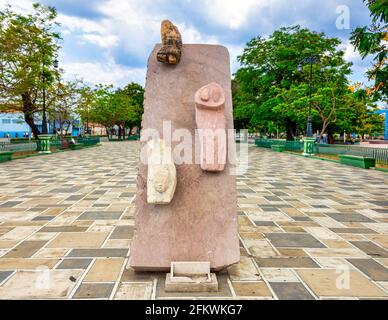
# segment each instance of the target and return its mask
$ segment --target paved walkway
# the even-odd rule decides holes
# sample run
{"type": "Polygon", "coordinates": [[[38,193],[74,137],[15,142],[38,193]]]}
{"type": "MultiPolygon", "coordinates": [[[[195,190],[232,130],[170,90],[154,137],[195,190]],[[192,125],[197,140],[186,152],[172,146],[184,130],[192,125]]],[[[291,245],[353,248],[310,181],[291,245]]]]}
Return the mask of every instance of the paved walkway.
{"type": "Polygon", "coordinates": [[[130,240],[132,236],[137,155],[137,142],[105,144],[101,147],[21,160],[0,164],[0,299],[23,298],[124,299],[198,298],[245,299],[287,299],[388,298],[388,173],[365,170],[250,147],[250,167],[246,174],[238,178],[241,249],[241,262],[218,275],[220,289],[218,293],[195,295],[166,293],[163,288],[165,275],[144,273],[138,274],[127,268],[130,240]]]}

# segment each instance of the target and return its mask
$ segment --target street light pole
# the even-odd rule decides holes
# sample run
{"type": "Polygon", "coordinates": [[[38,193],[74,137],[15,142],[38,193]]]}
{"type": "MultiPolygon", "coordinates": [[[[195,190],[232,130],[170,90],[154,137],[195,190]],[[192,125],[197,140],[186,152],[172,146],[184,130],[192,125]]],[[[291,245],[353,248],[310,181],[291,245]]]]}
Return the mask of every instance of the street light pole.
{"type": "Polygon", "coordinates": [[[308,57],[301,60],[298,67],[298,70],[302,72],[303,68],[302,64],[307,64],[308,62],[310,66],[309,87],[309,99],[308,116],[306,133],[306,137],[304,140],[304,150],[303,155],[306,156],[312,156],[314,152],[314,146],[315,140],[312,136],[312,119],[311,115],[312,107],[312,100],[313,78],[313,64],[316,63],[320,62],[319,57],[318,55],[312,55],[308,57]]]}
{"type": "Polygon", "coordinates": [[[307,124],[306,137],[312,137],[312,120],[311,116],[312,104],[312,99],[313,79],[313,64],[320,62],[319,57],[318,55],[312,55],[306,58],[305,58],[300,61],[298,69],[303,71],[302,65],[305,64],[309,63],[310,67],[309,84],[309,98],[308,117],[307,124]]]}
{"type": "Polygon", "coordinates": [[[46,91],[45,84],[44,63],[44,59],[42,62],[42,67],[43,93],[43,107],[42,126],[42,134],[46,135],[47,134],[48,134],[47,122],[46,109],[46,91]]]}

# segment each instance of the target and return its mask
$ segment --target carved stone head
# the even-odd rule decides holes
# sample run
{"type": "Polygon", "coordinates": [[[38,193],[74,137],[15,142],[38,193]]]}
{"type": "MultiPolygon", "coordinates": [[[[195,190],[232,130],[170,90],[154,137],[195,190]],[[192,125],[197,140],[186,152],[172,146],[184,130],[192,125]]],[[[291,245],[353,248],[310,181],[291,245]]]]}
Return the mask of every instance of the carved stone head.
{"type": "Polygon", "coordinates": [[[157,192],[162,193],[166,192],[169,186],[170,180],[170,176],[169,169],[168,165],[158,165],[156,166],[155,166],[154,187],[157,192]]]}
{"type": "Polygon", "coordinates": [[[223,88],[219,84],[215,83],[211,83],[199,89],[195,95],[195,100],[196,104],[199,109],[214,110],[219,110],[224,108],[225,101],[225,97],[223,88]]]}

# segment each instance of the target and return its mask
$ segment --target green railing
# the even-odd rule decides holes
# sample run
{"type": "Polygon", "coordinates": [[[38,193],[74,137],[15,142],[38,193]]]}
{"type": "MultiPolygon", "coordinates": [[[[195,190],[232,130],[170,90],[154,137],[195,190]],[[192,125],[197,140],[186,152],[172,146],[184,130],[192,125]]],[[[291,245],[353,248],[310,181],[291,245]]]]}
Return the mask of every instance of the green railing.
{"type": "MultiPolygon", "coordinates": [[[[39,149],[40,140],[23,143],[8,143],[0,142],[0,151],[23,152],[31,152],[39,149]]],[[[76,143],[85,145],[86,146],[91,146],[96,145],[101,142],[99,137],[93,137],[91,138],[75,138],[76,143]]],[[[51,148],[63,149],[63,144],[61,140],[53,138],[50,142],[51,148]]],[[[67,139],[68,144],[70,141],[70,139],[67,139]]]]}
{"type": "MultiPolygon", "coordinates": [[[[336,155],[345,154],[358,156],[371,157],[376,159],[376,163],[381,164],[388,165],[388,148],[376,148],[348,145],[319,144],[315,144],[314,149],[314,153],[318,155],[321,154],[329,154],[336,155]]],[[[303,151],[303,142],[297,141],[291,141],[268,139],[255,139],[255,145],[259,147],[267,148],[271,148],[272,145],[284,145],[286,151],[292,151],[296,152],[303,151]]]]}
{"type": "Polygon", "coordinates": [[[25,143],[1,143],[0,146],[0,151],[22,152],[31,151],[35,151],[37,148],[37,144],[38,143],[34,142],[27,143],[29,142],[25,143]]]}
{"type": "Polygon", "coordinates": [[[303,142],[295,141],[278,140],[268,139],[255,139],[255,145],[259,147],[269,148],[273,145],[280,145],[285,146],[285,150],[290,151],[303,151],[303,142]]]}

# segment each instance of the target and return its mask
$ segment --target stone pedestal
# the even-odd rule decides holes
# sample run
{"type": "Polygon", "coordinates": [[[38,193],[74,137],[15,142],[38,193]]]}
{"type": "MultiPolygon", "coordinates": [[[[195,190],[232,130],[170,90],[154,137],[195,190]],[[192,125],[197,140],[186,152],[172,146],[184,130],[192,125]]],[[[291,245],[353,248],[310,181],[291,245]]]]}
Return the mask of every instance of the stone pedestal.
{"type": "Polygon", "coordinates": [[[315,138],[307,138],[307,137],[303,139],[304,145],[304,150],[303,155],[306,156],[313,156],[314,154],[314,150],[315,138]]]}
{"type": "Polygon", "coordinates": [[[38,135],[39,142],[38,143],[38,149],[39,153],[46,154],[51,154],[50,147],[50,145],[51,135],[38,135]]]}
{"type": "MultiPolygon", "coordinates": [[[[137,188],[134,235],[131,246],[130,257],[130,266],[136,270],[159,271],[168,271],[172,261],[209,261],[212,270],[219,270],[238,262],[240,257],[237,216],[236,177],[230,173],[233,167],[230,163],[235,163],[235,148],[234,135],[228,135],[228,151],[225,169],[221,172],[209,172],[202,170],[199,162],[194,159],[199,157],[199,143],[190,156],[190,163],[176,163],[176,153],[174,159],[176,167],[177,184],[172,203],[161,205],[147,203],[147,165],[140,161],[137,182],[137,188]]],[[[147,129],[155,129],[166,142],[171,139],[163,128],[163,121],[170,120],[172,134],[178,129],[185,129],[193,145],[196,139],[196,108],[194,96],[197,91],[204,86],[214,82],[221,86],[225,95],[225,115],[226,129],[233,129],[230,64],[228,51],[225,47],[206,45],[183,45],[182,58],[178,65],[172,66],[159,63],[155,57],[161,46],[157,44],[149,59],[145,95],[144,112],[142,124],[142,140],[147,129]]],[[[181,145],[182,141],[173,141],[170,143],[174,152],[176,145],[181,145]]],[[[141,141],[140,148],[146,147],[147,142],[141,141]]]]}

